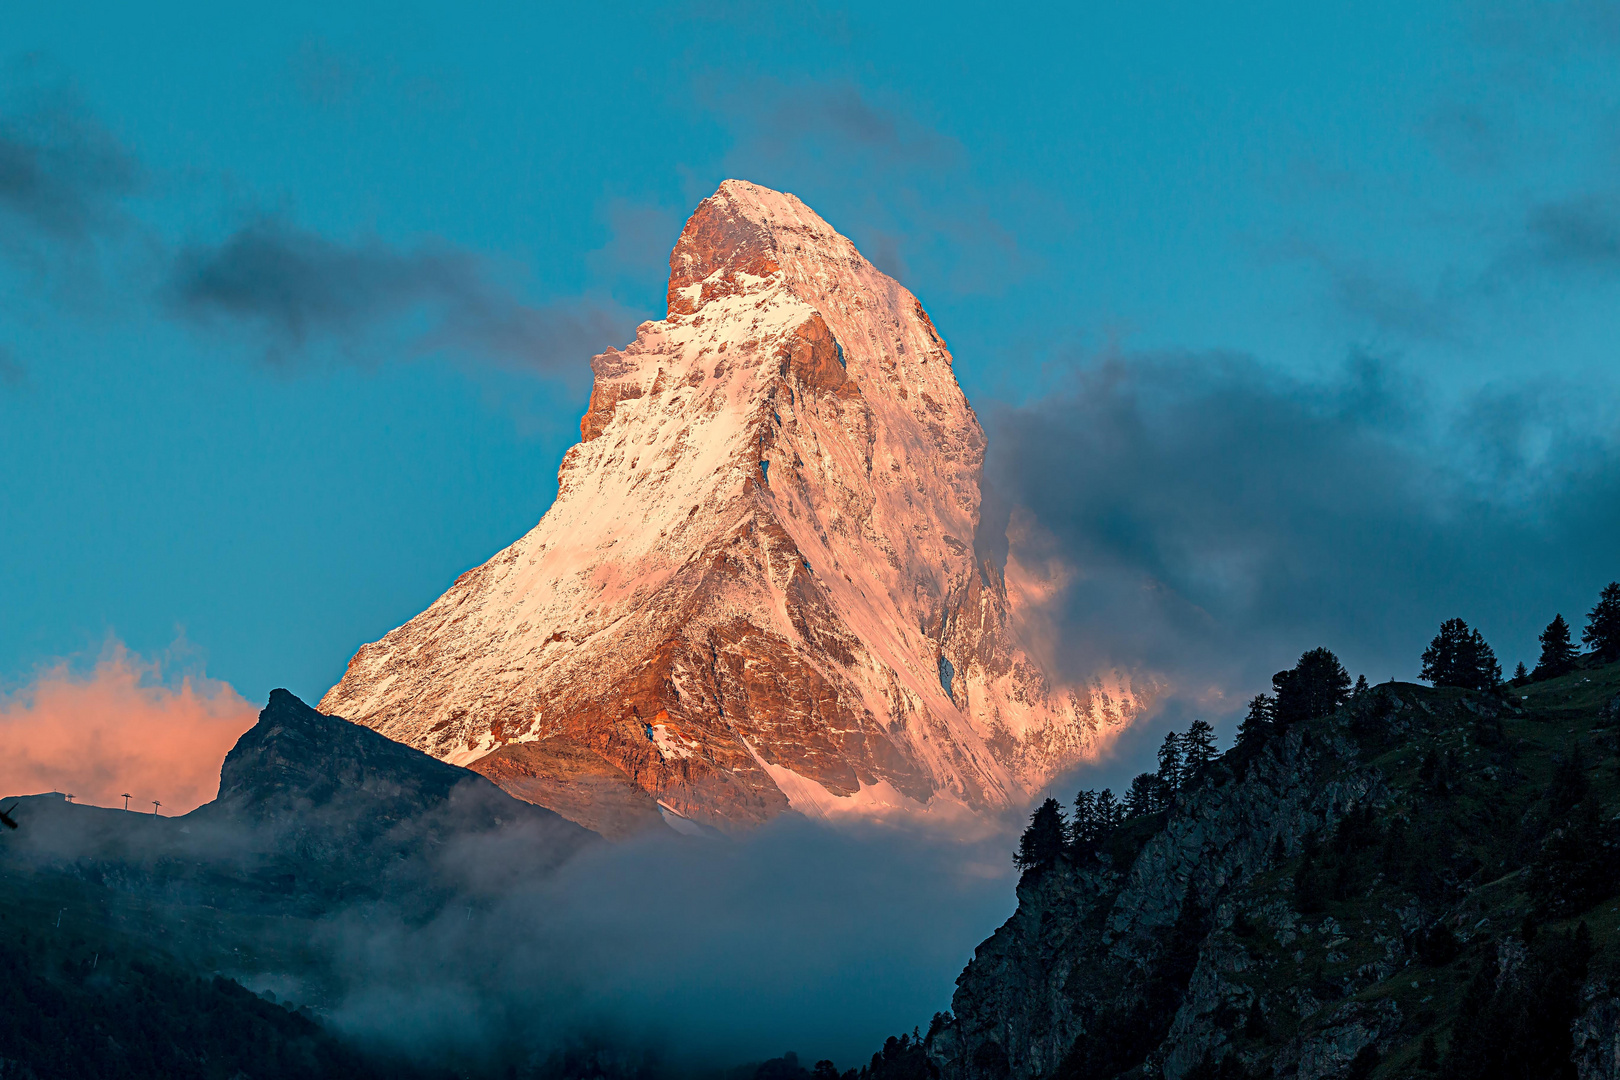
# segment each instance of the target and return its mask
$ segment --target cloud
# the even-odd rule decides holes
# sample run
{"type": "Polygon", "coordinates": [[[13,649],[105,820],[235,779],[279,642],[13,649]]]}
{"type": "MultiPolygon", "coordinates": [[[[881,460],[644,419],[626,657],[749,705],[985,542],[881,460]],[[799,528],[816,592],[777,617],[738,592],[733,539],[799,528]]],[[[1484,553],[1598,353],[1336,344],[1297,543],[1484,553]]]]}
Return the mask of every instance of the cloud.
{"type": "Polygon", "coordinates": [[[679,212],[668,207],[613,197],[605,204],[604,213],[612,235],[608,243],[590,253],[586,261],[593,273],[609,277],[623,276],[629,278],[666,280],[669,257],[682,228],[683,221],[679,212]]]}
{"type": "Polygon", "coordinates": [[[226,684],[199,677],[183,677],[177,687],[160,683],[162,664],[144,661],[115,643],[106,648],[89,674],[76,673],[66,660],[39,672],[27,686],[0,699],[0,794],[29,794],[52,790],[74,793],[79,801],[104,806],[123,806],[122,792],[132,793],[134,805],[150,808],[151,799],[162,801],[164,814],[184,814],[217,794],[221,761],[240,735],[256,722],[257,710],[226,684]]]}
{"type": "Polygon", "coordinates": [[[961,146],[902,113],[874,104],[854,86],[846,83],[797,86],[763,83],[764,94],[742,113],[750,124],[754,151],[779,157],[802,153],[865,154],[883,163],[950,167],[960,163],[961,146]]]}
{"type": "MultiPolygon", "coordinates": [[[[517,872],[494,890],[469,889],[431,922],[412,924],[368,908],[331,921],[321,948],[344,985],[329,1015],[342,1029],[421,1059],[460,1063],[496,1047],[522,1061],[580,1044],[607,1046],[632,1057],[712,1070],[797,1049],[808,1061],[826,1055],[843,1067],[860,1066],[887,1036],[912,1027],[948,1005],[951,982],[983,938],[1012,908],[1011,837],[1002,833],[970,842],[876,826],[838,830],[788,816],[734,840],[650,836],[581,854],[553,877],[517,872]]],[[[445,864],[488,866],[488,850],[446,854],[445,864]]]]}
{"type": "Polygon", "coordinates": [[[883,102],[854,83],[842,80],[789,83],[765,77],[740,85],[731,78],[699,82],[699,99],[726,124],[734,140],[722,163],[723,173],[796,193],[873,254],[884,270],[900,277],[913,270],[958,293],[1000,293],[1034,268],[1034,262],[997,215],[998,204],[979,187],[961,143],[918,119],[899,102],[883,102]]]}
{"type": "Polygon", "coordinates": [[[196,324],[238,327],[257,335],[271,364],[287,364],[332,349],[340,360],[365,361],[398,347],[415,354],[443,351],[516,369],[553,373],[584,370],[583,359],[624,338],[636,319],[615,305],[583,301],[535,306],[495,278],[486,259],[442,243],[404,250],[374,238],[347,245],[273,217],[247,224],[218,244],[192,244],[178,252],[166,289],[172,311],[196,324]]]}
{"type": "Polygon", "coordinates": [[[1607,195],[1584,195],[1536,205],[1530,212],[1525,227],[1531,250],[1542,264],[1555,268],[1609,272],[1620,270],[1620,199],[1607,195]]]}
{"type": "Polygon", "coordinates": [[[1374,679],[1415,676],[1418,653],[1440,619],[1458,614],[1482,626],[1510,663],[1561,605],[1572,607],[1620,572],[1611,538],[1620,534],[1620,446],[1614,436],[1615,403],[1555,384],[1498,386],[1445,410],[1435,406],[1422,385],[1388,363],[1358,356],[1337,376],[1315,382],[1279,374],[1241,355],[1163,353],[1103,356],[1078,366],[1061,389],[1027,406],[987,409],[990,442],[983,550],[996,557],[996,531],[1027,511],[1013,556],[1022,565],[1064,564],[1067,583],[1045,613],[1060,638],[1056,653],[1074,675],[1114,665],[1166,675],[1182,692],[1239,702],[1305,649],[1325,643],[1374,679]]]}
{"type": "Polygon", "coordinates": [[[0,221],[9,224],[2,235],[17,243],[22,234],[75,245],[86,244],[99,234],[117,225],[121,217],[120,202],[136,190],[142,173],[136,160],[111,134],[81,112],[66,97],[58,95],[0,120],[0,221]]]}

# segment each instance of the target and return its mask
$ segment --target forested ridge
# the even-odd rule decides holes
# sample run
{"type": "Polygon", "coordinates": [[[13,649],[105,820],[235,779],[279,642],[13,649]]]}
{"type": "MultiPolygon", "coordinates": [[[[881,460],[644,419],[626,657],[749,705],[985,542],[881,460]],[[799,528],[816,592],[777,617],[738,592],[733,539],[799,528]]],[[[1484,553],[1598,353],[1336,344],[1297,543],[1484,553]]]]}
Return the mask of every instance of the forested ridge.
{"type": "Polygon", "coordinates": [[[952,1014],[938,1015],[911,1066],[950,1080],[1069,1080],[1161,1076],[1174,1080],[1259,1078],[1609,1078],[1620,1074],[1620,584],[1610,584],[1587,615],[1581,650],[1561,614],[1541,634],[1541,656],[1505,681],[1495,652],[1480,632],[1459,618],[1445,621],[1420,659],[1427,686],[1354,680],[1328,648],[1312,648],[1251,702],[1228,749],[1218,753],[1213,726],[1202,719],[1163,738],[1155,770],[1138,775],[1123,795],[1083,789],[1069,806],[1049,798],[1035,809],[1013,857],[1022,873],[1019,910],[979,951],[959,981],[952,1014]]]}

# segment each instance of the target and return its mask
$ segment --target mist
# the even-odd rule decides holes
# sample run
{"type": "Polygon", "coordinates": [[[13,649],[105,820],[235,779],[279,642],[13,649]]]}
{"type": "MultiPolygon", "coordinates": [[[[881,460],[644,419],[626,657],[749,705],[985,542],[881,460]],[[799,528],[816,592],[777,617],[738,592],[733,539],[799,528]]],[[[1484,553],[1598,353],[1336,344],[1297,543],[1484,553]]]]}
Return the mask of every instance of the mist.
{"type": "Polygon", "coordinates": [[[330,1013],[333,1024],[363,1040],[428,1060],[464,1060],[493,1052],[535,1060],[582,1042],[633,1050],[675,1069],[722,1067],[796,1051],[807,1062],[827,1056],[843,1069],[862,1065],[887,1036],[927,1025],[934,1012],[949,1009],[951,987],[974,949],[1013,909],[1012,840],[1004,831],[972,841],[885,827],[830,828],[790,815],[735,839],[651,836],[582,853],[552,876],[479,883],[480,874],[502,863],[488,840],[466,841],[442,855],[439,866],[462,877],[463,891],[427,924],[412,926],[373,911],[347,910],[326,927],[343,994],[330,1013]]]}
{"type": "MultiPolygon", "coordinates": [[[[119,948],[143,950],[155,942],[199,972],[213,971],[317,1013],[330,1028],[383,1055],[480,1075],[539,1068],[567,1052],[611,1051],[622,1075],[703,1074],[796,1051],[806,1064],[828,1057],[844,1069],[863,1065],[888,1036],[927,1027],[934,1013],[950,1008],[953,983],[977,946],[1015,907],[1013,851],[1022,808],[980,823],[972,836],[910,823],[846,821],[835,827],[790,814],[736,836],[685,836],[661,829],[614,845],[508,796],[471,772],[444,798],[405,801],[387,767],[364,782],[331,788],[323,778],[342,764],[314,756],[295,736],[281,756],[237,753],[228,795],[181,816],[128,813],[44,797],[19,801],[19,827],[0,852],[17,885],[70,913],[136,933],[119,948]]],[[[59,752],[57,770],[81,789],[85,763],[59,752]]],[[[153,734],[139,715],[123,731],[131,737],[153,734]]],[[[243,742],[261,748],[268,737],[256,729],[243,742]]]]}

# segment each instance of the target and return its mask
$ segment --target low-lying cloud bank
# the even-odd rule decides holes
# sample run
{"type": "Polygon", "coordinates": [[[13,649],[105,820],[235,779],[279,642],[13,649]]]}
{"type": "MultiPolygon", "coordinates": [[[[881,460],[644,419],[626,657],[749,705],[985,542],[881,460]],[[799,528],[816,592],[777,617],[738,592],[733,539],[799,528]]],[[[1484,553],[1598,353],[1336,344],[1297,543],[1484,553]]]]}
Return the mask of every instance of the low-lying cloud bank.
{"type": "MultiPolygon", "coordinates": [[[[176,919],[166,940],[179,949],[201,931],[185,921],[192,904],[236,904],[242,955],[283,955],[269,944],[289,934],[274,904],[290,900],[290,916],[312,943],[278,960],[226,972],[251,987],[321,1008],[332,1025],[366,1045],[488,1076],[572,1051],[612,1050],[626,1076],[711,1071],[796,1050],[807,1062],[829,1056],[843,1068],[860,1066],[889,1036],[922,1024],[949,1004],[953,981],[980,942],[1013,910],[1013,820],[987,823],[970,838],[930,829],[857,822],[835,828],[790,814],[736,839],[692,838],[663,832],[574,854],[558,871],[548,835],[516,822],[490,833],[442,836],[412,853],[426,868],[419,891],[402,896],[364,886],[317,913],[306,908],[329,902],[315,885],[296,897],[219,887],[278,847],[275,828],[225,814],[172,824],[177,831],[115,831],[134,869],[118,877],[130,890],[152,885],[176,919]]],[[[183,813],[215,797],[222,760],[259,711],[224,684],[196,676],[164,682],[164,667],[113,643],[90,669],[59,661],[0,703],[0,794],[71,790],[81,802],[119,807],[127,790],[137,810],[160,798],[165,815],[183,813]]],[[[60,831],[76,817],[47,820],[27,806],[20,837],[43,852],[94,852],[107,821],[84,818],[85,838],[60,831]]],[[[320,867],[300,863],[298,871],[320,877],[320,867]]]]}
{"type": "MultiPolygon", "coordinates": [[[[427,926],[409,926],[372,911],[355,911],[331,923],[326,943],[346,987],[331,1016],[338,1028],[422,1060],[534,1059],[577,1046],[608,1046],[671,1070],[727,1066],[795,1051],[810,1060],[829,1056],[842,1068],[859,1067],[890,1035],[928,1024],[932,1012],[948,1008],[952,984],[976,946],[1013,908],[1011,841],[1004,835],[972,843],[892,829],[835,829],[789,815],[733,841],[654,836],[581,854],[554,877],[506,879],[495,890],[472,886],[427,926]]],[[[488,865],[487,852],[468,850],[468,870],[488,865]]]]}
{"type": "Polygon", "coordinates": [[[164,814],[184,813],[216,797],[221,762],[232,745],[256,721],[257,709],[224,683],[187,675],[174,684],[164,684],[161,663],[146,661],[114,642],[105,649],[90,672],[79,671],[66,659],[40,671],[28,685],[0,700],[0,795],[30,794],[54,790],[72,793],[81,802],[110,807],[124,806],[123,792],[132,794],[131,807],[151,810],[152,800],[159,800],[164,814]]]}
{"type": "Polygon", "coordinates": [[[1535,636],[1558,610],[1573,621],[1620,570],[1620,450],[1614,402],[1553,383],[1493,388],[1449,408],[1434,403],[1421,383],[1390,364],[1359,357],[1333,378],[1311,381],[1279,374],[1244,356],[1164,353],[1106,357],[1078,366],[1060,389],[1032,403],[987,410],[986,518],[979,543],[992,554],[1009,521],[1019,542],[1014,558],[1063,584],[1044,599],[1039,616],[1055,640],[1045,650],[1070,676],[1114,666],[1166,675],[1183,701],[1229,712],[1310,647],[1325,643],[1372,680],[1415,677],[1420,651],[1441,620],[1458,614],[1481,627],[1508,666],[1532,655],[1535,636]]]}

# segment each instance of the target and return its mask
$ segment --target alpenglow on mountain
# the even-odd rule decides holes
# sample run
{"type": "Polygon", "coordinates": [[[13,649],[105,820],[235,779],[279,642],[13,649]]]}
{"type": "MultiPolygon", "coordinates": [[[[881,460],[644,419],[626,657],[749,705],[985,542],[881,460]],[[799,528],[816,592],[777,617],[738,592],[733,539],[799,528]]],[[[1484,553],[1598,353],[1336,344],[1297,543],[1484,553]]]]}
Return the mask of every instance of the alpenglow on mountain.
{"type": "Polygon", "coordinates": [[[985,437],[953,374],[951,354],[916,298],[795,197],[732,179],[696,208],[671,255],[667,318],[640,325],[634,343],[593,358],[594,384],[579,441],[562,459],[557,499],[534,530],[461,578],[427,610],[357,653],[320,708],[489,777],[510,792],[612,836],[660,819],[733,830],[793,809],[812,816],[993,809],[1019,803],[1133,716],[1142,703],[1117,676],[1076,687],[1054,685],[1019,644],[1002,569],[974,557],[985,437]]]}

